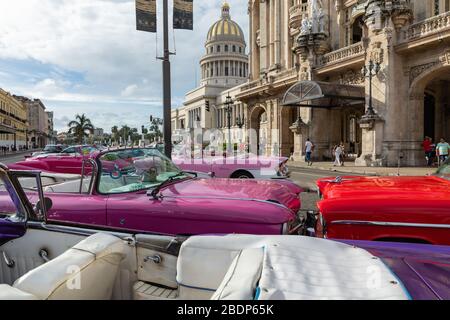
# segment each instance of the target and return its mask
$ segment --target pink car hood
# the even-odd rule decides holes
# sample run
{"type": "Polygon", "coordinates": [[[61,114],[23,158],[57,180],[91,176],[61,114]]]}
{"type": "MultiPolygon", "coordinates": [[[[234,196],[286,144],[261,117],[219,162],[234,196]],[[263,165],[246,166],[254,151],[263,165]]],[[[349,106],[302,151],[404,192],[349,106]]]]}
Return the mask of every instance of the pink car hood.
{"type": "Polygon", "coordinates": [[[290,209],[295,213],[300,209],[300,201],[297,195],[291,191],[288,187],[274,181],[256,180],[220,179],[193,179],[171,185],[162,191],[162,197],[190,198],[202,198],[206,199],[211,198],[219,199],[252,200],[269,201],[280,204],[290,209]]]}

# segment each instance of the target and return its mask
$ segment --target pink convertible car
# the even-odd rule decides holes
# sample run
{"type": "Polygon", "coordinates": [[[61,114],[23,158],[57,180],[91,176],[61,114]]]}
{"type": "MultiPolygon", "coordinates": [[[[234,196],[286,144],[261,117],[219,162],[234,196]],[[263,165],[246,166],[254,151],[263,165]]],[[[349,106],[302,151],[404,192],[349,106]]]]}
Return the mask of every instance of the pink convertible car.
{"type": "MultiPolygon", "coordinates": [[[[264,180],[200,179],[193,173],[187,173],[182,171],[156,149],[138,148],[100,152],[83,161],[85,174],[81,175],[81,179],[69,180],[59,183],[47,183],[44,189],[44,194],[52,200],[52,206],[47,219],[68,224],[76,223],[132,231],[190,235],[210,233],[279,234],[298,233],[300,222],[297,214],[301,206],[299,196],[302,190],[292,182],[285,180],[278,181],[264,180]]],[[[34,186],[30,185],[27,192],[30,199],[37,198],[34,186]]]]}

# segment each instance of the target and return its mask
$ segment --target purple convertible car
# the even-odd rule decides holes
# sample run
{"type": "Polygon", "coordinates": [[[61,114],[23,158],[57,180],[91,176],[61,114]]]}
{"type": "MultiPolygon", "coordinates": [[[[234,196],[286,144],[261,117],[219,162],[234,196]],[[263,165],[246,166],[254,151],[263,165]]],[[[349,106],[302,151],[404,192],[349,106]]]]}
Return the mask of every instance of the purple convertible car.
{"type": "Polygon", "coordinates": [[[298,236],[217,235],[211,236],[175,237],[145,233],[126,233],[113,229],[62,225],[55,222],[46,222],[46,215],[52,204],[43,194],[40,173],[11,171],[0,165],[0,180],[3,191],[8,194],[9,206],[3,206],[0,215],[0,299],[29,300],[85,300],[89,299],[140,300],[212,299],[217,300],[284,300],[333,299],[406,300],[410,299],[429,300],[450,299],[450,247],[428,245],[348,241],[336,241],[298,236]],[[31,204],[20,183],[25,179],[35,179],[39,196],[35,204],[31,204]]]}

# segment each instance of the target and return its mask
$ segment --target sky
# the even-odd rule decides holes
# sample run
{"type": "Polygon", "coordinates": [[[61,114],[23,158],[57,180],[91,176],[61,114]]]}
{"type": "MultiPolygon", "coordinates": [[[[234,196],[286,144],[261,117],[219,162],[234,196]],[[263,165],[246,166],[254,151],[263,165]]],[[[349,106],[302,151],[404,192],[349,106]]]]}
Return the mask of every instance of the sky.
{"type": "MultiPolygon", "coordinates": [[[[67,130],[67,123],[78,114],[85,113],[92,121],[94,125],[110,132],[112,125],[127,125],[138,128],[147,124],[150,114],[162,117],[162,64],[156,57],[162,54],[162,33],[151,33],[136,31],[135,0],[0,0],[1,7],[0,16],[0,88],[17,95],[41,99],[49,110],[55,113],[55,130],[61,132],[67,130]]],[[[172,109],[181,106],[186,93],[198,85],[200,73],[199,61],[204,52],[204,45],[209,27],[220,18],[222,0],[194,0],[194,31],[176,30],[170,34],[171,51],[176,51],[176,56],[171,56],[172,66],[172,109]]],[[[227,0],[231,7],[231,17],[243,28],[248,42],[247,0],[227,0]]],[[[158,0],[158,30],[162,30],[162,0],[158,0]]],[[[172,9],[172,0],[168,2],[172,9]]]]}

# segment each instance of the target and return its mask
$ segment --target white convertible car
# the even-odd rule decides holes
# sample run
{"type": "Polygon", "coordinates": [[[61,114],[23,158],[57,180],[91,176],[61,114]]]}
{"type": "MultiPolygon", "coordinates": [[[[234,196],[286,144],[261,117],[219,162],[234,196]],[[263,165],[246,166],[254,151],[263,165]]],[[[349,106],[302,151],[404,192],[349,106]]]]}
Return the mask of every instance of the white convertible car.
{"type": "MultiPolygon", "coordinates": [[[[384,261],[382,245],[374,246],[377,255],[371,253],[370,244],[362,246],[320,239],[295,236],[258,236],[246,235],[200,236],[188,238],[165,235],[141,234],[126,234],[113,230],[97,230],[65,225],[45,224],[45,213],[52,204],[41,195],[39,202],[32,206],[28,201],[19,182],[24,177],[35,178],[40,188],[40,174],[33,172],[13,172],[0,165],[1,191],[11,196],[11,204],[0,207],[0,299],[30,299],[34,300],[61,299],[138,299],[143,300],[166,299],[236,299],[240,300],[297,299],[397,299],[424,298],[417,289],[417,280],[402,283],[392,263],[390,268],[384,261]]],[[[410,254],[421,252],[423,257],[437,261],[450,258],[448,250],[438,257],[428,245],[411,251],[406,247],[392,245],[385,250],[393,249],[401,259],[410,254]]],[[[435,288],[436,292],[446,293],[435,288]]]]}

